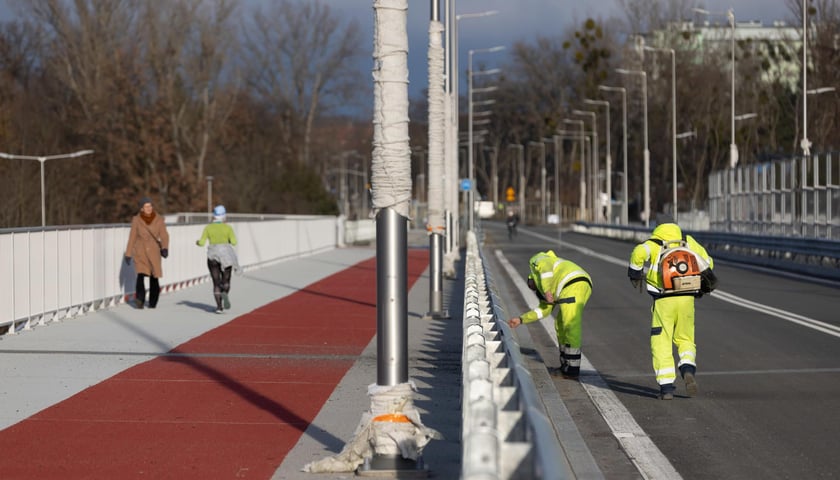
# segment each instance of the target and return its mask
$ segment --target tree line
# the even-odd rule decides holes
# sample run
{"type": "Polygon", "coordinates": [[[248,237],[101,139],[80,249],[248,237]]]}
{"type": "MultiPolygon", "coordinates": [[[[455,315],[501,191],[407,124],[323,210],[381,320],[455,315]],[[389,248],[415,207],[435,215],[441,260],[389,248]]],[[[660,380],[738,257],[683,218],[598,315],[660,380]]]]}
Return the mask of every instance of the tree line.
{"type": "MultiPolygon", "coordinates": [[[[207,206],[208,176],[212,176],[213,203],[225,203],[231,212],[336,214],[337,207],[328,176],[333,157],[343,150],[369,150],[370,127],[341,115],[344,110],[366,107],[364,91],[372,89],[359,67],[360,43],[369,41],[356,24],[342,18],[321,2],[272,1],[264,8],[248,7],[235,0],[9,0],[18,16],[0,26],[0,151],[17,155],[46,156],[90,149],[95,153],[86,157],[52,160],[45,163],[47,225],[125,222],[137,211],[137,199],[150,195],[160,212],[205,211],[207,206]]],[[[1,227],[40,225],[39,162],[3,158],[0,162],[1,227]]]]}
{"type": "MultiPolygon", "coordinates": [[[[212,176],[213,203],[225,203],[231,212],[337,214],[348,202],[338,183],[370,172],[372,84],[364,61],[372,36],[319,1],[275,0],[258,9],[238,0],[5,0],[16,7],[17,18],[0,25],[0,152],[41,156],[91,149],[93,156],[46,161],[46,218],[50,225],[123,222],[136,212],[138,198],[149,195],[161,212],[204,211],[207,205],[208,176],[212,176]]],[[[697,40],[691,32],[673,27],[692,15],[695,2],[686,0],[617,0],[624,17],[588,19],[554,35],[522,40],[511,47],[501,74],[476,77],[475,88],[494,85],[491,122],[481,126],[484,148],[475,148],[478,192],[491,199],[491,158],[498,159],[500,191],[519,182],[513,143],[526,145],[526,177],[530,186],[539,185],[539,169],[531,142],[551,137],[575,109],[597,110],[601,157],[606,150],[603,107],[582,105],[584,97],[610,101],[613,171],[621,173],[621,97],[600,91],[598,85],[624,86],[628,91],[628,190],[632,201],[642,191],[642,103],[639,80],[616,74],[616,68],[644,69],[648,74],[652,210],[662,211],[671,198],[671,98],[669,57],[653,52],[639,53],[637,36],[674,48],[677,74],[677,132],[697,132],[678,144],[679,205],[703,208],[708,173],[728,166],[730,137],[729,51],[706,51],[698,62],[697,40]]],[[[740,40],[736,45],[737,113],[754,112],[757,118],[737,123],[736,139],[742,165],[797,153],[802,130],[802,86],[777,66],[794,65],[801,56],[794,37],[787,47],[740,40]]],[[[834,0],[809,0],[809,86],[835,86],[840,74],[840,8],[834,0]]],[[[33,161],[0,159],[0,227],[40,225],[39,164],[33,161]]],[[[808,135],[818,151],[837,146],[840,135],[840,91],[810,98],[808,135]]],[[[568,140],[562,146],[560,190],[563,204],[577,204],[580,168],[578,143],[568,140]]],[[[410,129],[415,152],[423,149],[427,140],[427,99],[413,99],[410,129]]],[[[344,185],[353,202],[366,202],[365,184],[344,185]]],[[[801,25],[801,0],[787,0],[791,14],[789,25],[801,25]]],[[[412,176],[428,171],[424,155],[413,155],[412,176]]],[[[467,132],[466,91],[461,91],[461,132],[467,132]]],[[[553,171],[554,149],[546,143],[550,175],[553,171]]],[[[614,195],[621,178],[613,177],[614,195]]]]}

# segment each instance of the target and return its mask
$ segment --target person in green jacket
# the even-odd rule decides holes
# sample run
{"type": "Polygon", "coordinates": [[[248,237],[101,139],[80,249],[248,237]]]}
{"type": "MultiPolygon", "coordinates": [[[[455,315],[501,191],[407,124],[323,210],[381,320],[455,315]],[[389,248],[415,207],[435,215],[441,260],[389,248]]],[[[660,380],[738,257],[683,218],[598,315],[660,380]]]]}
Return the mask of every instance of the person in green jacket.
{"type": "Polygon", "coordinates": [[[551,314],[555,307],[559,306],[559,314],[555,315],[555,330],[560,351],[560,373],[566,378],[577,379],[580,373],[582,334],[582,320],[584,308],[592,292],[592,280],[585,270],[574,262],[558,257],[552,250],[535,254],[529,261],[528,287],[538,296],[539,306],[507,321],[511,328],[524,324],[535,322],[551,314]]]}
{"type": "Polygon", "coordinates": [[[216,313],[222,313],[226,309],[231,309],[229,294],[231,283],[231,275],[234,268],[239,268],[236,252],[233,247],[237,244],[236,236],[231,226],[226,223],[226,209],[222,204],[214,207],[212,223],[205,226],[201,238],[195,243],[202,248],[209,239],[209,246],[207,252],[207,264],[213,283],[213,291],[216,304],[216,313]]]}

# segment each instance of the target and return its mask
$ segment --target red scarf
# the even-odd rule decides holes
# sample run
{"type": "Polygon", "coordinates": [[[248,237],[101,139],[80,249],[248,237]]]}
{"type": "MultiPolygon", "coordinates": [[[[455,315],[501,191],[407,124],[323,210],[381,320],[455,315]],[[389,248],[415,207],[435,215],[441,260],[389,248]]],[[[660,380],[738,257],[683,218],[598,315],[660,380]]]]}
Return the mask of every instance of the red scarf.
{"type": "Polygon", "coordinates": [[[143,221],[148,225],[155,219],[156,215],[154,211],[150,213],[152,214],[147,215],[143,212],[140,212],[140,216],[143,221]]]}

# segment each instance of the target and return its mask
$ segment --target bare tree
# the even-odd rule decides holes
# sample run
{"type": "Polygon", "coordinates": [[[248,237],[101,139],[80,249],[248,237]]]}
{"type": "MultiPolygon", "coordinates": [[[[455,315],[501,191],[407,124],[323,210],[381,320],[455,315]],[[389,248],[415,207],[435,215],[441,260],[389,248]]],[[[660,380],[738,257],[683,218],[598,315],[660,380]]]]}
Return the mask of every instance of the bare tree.
{"type": "Polygon", "coordinates": [[[257,96],[269,105],[282,119],[279,130],[289,148],[287,155],[306,163],[310,163],[313,125],[319,115],[342,106],[365,87],[359,71],[354,68],[362,50],[358,47],[362,40],[358,25],[354,22],[345,25],[340,17],[332,13],[330,7],[319,0],[300,2],[280,0],[271,4],[266,12],[257,7],[245,29],[247,61],[250,67],[248,76],[249,84],[257,96]],[[302,150],[295,152],[298,136],[303,138],[302,150]]]}

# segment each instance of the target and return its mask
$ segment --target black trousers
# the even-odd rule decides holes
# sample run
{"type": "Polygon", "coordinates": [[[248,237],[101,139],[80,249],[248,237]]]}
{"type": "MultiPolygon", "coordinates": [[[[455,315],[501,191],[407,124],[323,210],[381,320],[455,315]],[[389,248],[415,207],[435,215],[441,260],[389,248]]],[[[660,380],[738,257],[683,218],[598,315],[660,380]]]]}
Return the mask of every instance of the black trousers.
{"type": "Polygon", "coordinates": [[[215,300],[218,308],[222,309],[222,293],[227,293],[230,291],[231,281],[232,267],[223,268],[220,262],[208,259],[207,262],[208,267],[213,283],[213,291],[215,300]]]}
{"type": "MultiPolygon", "coordinates": [[[[149,282],[150,286],[149,291],[149,308],[155,308],[158,302],[160,291],[159,281],[157,277],[149,276],[150,280],[149,282]]],[[[145,301],[146,293],[144,278],[148,275],[138,273],[136,281],[136,298],[145,301]]]]}

